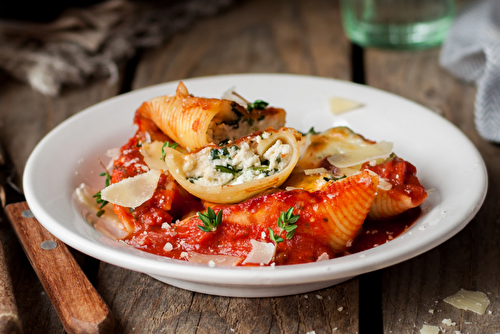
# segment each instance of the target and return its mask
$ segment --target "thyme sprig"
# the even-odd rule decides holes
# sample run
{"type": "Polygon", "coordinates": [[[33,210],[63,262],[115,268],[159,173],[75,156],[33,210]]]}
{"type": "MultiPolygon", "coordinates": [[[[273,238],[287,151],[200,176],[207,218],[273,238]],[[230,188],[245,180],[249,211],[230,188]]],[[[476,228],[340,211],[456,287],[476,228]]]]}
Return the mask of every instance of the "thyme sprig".
{"type": "Polygon", "coordinates": [[[281,231],[287,232],[286,233],[286,239],[291,240],[294,235],[295,231],[297,227],[295,224],[298,220],[300,218],[300,214],[294,215],[293,213],[294,207],[290,207],[286,212],[281,212],[280,216],[278,219],[277,224],[281,231]]]}
{"type": "Polygon", "coordinates": [[[207,209],[207,213],[205,213],[197,212],[198,218],[203,222],[204,226],[198,225],[196,226],[200,229],[205,232],[212,232],[216,231],[218,226],[220,226],[220,225],[222,221],[222,210],[219,210],[217,214],[215,214],[214,210],[209,207],[207,209]]]}
{"type": "Polygon", "coordinates": [[[275,243],[276,247],[279,243],[284,242],[284,239],[278,235],[275,235],[273,230],[269,227],[268,230],[269,228],[270,239],[275,243]]]}
{"type": "Polygon", "coordinates": [[[180,144],[173,142],[174,143],[169,143],[171,142],[167,141],[163,144],[162,149],[162,156],[161,160],[165,161],[166,156],[165,147],[168,147],[174,149],[180,144]]]}

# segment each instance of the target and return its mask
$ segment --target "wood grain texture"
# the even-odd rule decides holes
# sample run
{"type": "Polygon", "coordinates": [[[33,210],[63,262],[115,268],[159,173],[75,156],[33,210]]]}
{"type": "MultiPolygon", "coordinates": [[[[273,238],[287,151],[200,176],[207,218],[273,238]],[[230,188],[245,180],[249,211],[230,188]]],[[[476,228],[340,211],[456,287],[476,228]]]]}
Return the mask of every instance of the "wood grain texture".
{"type": "MultiPolygon", "coordinates": [[[[433,250],[411,260],[384,270],[382,282],[384,333],[418,333],[424,324],[440,326],[449,331],[459,331],[463,333],[495,333],[500,331],[500,316],[497,311],[489,315],[488,310],[497,310],[500,285],[500,251],[498,246],[500,242],[499,224],[500,208],[497,203],[500,196],[500,147],[486,142],[480,138],[475,129],[473,118],[475,86],[458,81],[438,65],[439,49],[417,52],[396,52],[376,50],[367,50],[365,54],[366,84],[398,94],[432,109],[459,127],[477,147],[484,159],[489,173],[489,188],[485,203],[476,216],[465,229],[448,241],[433,250]],[[455,293],[462,288],[467,290],[482,291],[487,293],[492,303],[484,316],[472,312],[459,310],[443,302],[444,298],[455,293]],[[457,324],[452,327],[441,324],[446,317],[457,324]]],[[[447,154],[444,146],[442,154],[447,154]]],[[[421,135],[425,135],[424,128],[421,135]]]]}
{"type": "MultiPolygon", "coordinates": [[[[105,80],[89,82],[85,87],[65,87],[59,97],[46,97],[27,86],[0,74],[0,138],[6,147],[16,166],[18,178],[18,185],[20,185],[22,172],[29,155],[41,138],[61,122],[85,108],[115,95],[119,92],[121,81],[111,83],[105,80]]],[[[0,235],[5,247],[6,257],[22,324],[23,332],[28,333],[65,333],[64,329],[53,306],[24,253],[10,224],[3,215],[0,215],[0,235]]],[[[70,249],[77,262],[85,269],[93,266],[95,262],[85,255],[77,251],[70,249]]]]}
{"type": "Polygon", "coordinates": [[[22,333],[21,324],[17,306],[15,299],[11,280],[7,265],[3,244],[4,243],[0,242],[0,333],[22,333]]]}
{"type": "Polygon", "coordinates": [[[139,64],[133,84],[134,89],[164,82],[193,77],[239,73],[286,73],[316,75],[346,80],[350,80],[350,45],[342,31],[337,1],[320,0],[308,1],[274,1],[254,0],[238,2],[224,13],[198,22],[186,32],[178,34],[164,46],[145,52],[139,64]]]}
{"type": "Polygon", "coordinates": [[[196,293],[174,287],[158,281],[144,274],[137,273],[102,263],[96,282],[96,286],[107,301],[117,321],[117,333],[150,333],[162,331],[169,333],[303,333],[314,331],[318,333],[332,333],[335,329],[340,333],[356,333],[358,308],[357,295],[357,285],[349,282],[330,288],[305,294],[276,298],[229,298],[196,293]]]}
{"type": "Polygon", "coordinates": [[[11,155],[19,176],[23,173],[25,164],[31,152],[39,141],[52,129],[71,116],[90,106],[117,94],[119,90],[119,83],[111,84],[104,80],[97,82],[90,82],[88,86],[67,88],[63,90],[61,96],[55,97],[47,97],[33,90],[29,87],[13,80],[8,80],[4,78],[0,83],[0,127],[0,138],[11,155]]]}
{"type": "Polygon", "coordinates": [[[36,272],[56,310],[67,333],[107,333],[112,331],[114,327],[114,319],[108,308],[80,268],[64,244],[41,226],[35,218],[26,218],[23,213],[30,210],[26,202],[7,205],[6,210],[8,216],[13,225],[17,235],[36,272]],[[51,241],[57,245],[52,249],[43,249],[42,242],[51,241]]]}

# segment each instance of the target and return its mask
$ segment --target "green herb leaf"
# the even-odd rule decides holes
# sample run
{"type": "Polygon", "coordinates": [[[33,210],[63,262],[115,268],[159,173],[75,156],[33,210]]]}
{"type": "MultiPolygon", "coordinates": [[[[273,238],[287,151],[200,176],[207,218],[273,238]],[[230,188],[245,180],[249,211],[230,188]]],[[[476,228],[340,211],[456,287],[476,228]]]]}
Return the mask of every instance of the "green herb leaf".
{"type": "Polygon", "coordinates": [[[180,144],[174,142],[172,143],[171,143],[167,141],[163,144],[162,149],[162,156],[161,160],[165,161],[166,154],[165,149],[165,147],[168,147],[174,149],[180,144]]]}
{"type": "Polygon", "coordinates": [[[240,171],[235,170],[233,166],[229,165],[227,166],[217,165],[216,164],[215,169],[220,172],[229,173],[233,175],[235,175],[240,171]]]}
{"type": "Polygon", "coordinates": [[[198,225],[196,226],[200,229],[205,232],[212,232],[216,231],[218,226],[220,226],[220,225],[222,221],[222,210],[219,210],[217,214],[215,214],[214,210],[209,207],[207,209],[207,213],[205,213],[197,212],[198,218],[203,222],[204,226],[198,225]]]}
{"type": "Polygon", "coordinates": [[[270,103],[261,100],[257,100],[253,103],[248,103],[247,106],[247,111],[251,113],[254,109],[257,110],[264,110],[269,104],[270,103]]]}
{"type": "Polygon", "coordinates": [[[231,159],[231,157],[227,147],[224,147],[220,149],[211,149],[210,154],[212,161],[215,160],[217,160],[221,158],[221,156],[225,156],[226,158],[231,159]]]}
{"type": "Polygon", "coordinates": [[[304,133],[299,131],[303,136],[307,136],[305,135],[310,134],[315,135],[320,133],[321,132],[316,132],[314,129],[314,127],[311,127],[308,132],[304,133]]]}
{"type": "MultiPolygon", "coordinates": [[[[97,193],[93,195],[93,198],[95,198],[97,204],[99,204],[99,208],[100,210],[95,214],[99,217],[101,217],[104,213],[105,211],[101,209],[109,203],[109,202],[102,199],[101,196],[101,191],[98,191],[97,193]]],[[[111,176],[107,170],[106,171],[99,174],[101,176],[106,176],[105,183],[105,187],[108,187],[111,183],[111,176]]]]}
{"type": "Polygon", "coordinates": [[[333,177],[335,176],[327,177],[323,177],[324,180],[328,182],[331,181],[336,181],[341,180],[347,177],[348,176],[344,175],[340,177],[333,177]]]}
{"type": "Polygon", "coordinates": [[[198,176],[196,177],[186,177],[187,180],[191,183],[193,183],[197,180],[201,178],[202,178],[202,176],[198,176]]]}
{"type": "Polygon", "coordinates": [[[281,231],[287,232],[286,233],[286,239],[290,240],[294,235],[295,231],[297,227],[295,224],[298,220],[300,218],[300,214],[294,215],[293,213],[294,207],[290,207],[286,212],[281,212],[280,216],[278,219],[277,224],[281,231]]]}
{"type": "Polygon", "coordinates": [[[269,228],[270,239],[275,243],[276,247],[279,243],[284,242],[284,239],[279,236],[280,235],[275,235],[273,230],[269,227],[268,230],[269,228]]]}

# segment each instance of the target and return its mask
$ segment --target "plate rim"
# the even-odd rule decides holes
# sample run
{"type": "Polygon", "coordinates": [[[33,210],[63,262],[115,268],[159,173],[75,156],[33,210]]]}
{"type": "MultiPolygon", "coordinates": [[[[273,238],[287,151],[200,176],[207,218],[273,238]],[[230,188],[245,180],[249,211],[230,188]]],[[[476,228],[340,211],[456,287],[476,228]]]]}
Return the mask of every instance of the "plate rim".
{"type": "MultiPolygon", "coordinates": [[[[72,247],[89,255],[111,264],[133,270],[155,275],[165,276],[165,270],[152,268],[152,264],[160,266],[157,260],[144,259],[144,264],[138,267],[130,262],[132,255],[126,253],[125,257],[127,261],[123,261],[119,264],[111,257],[101,253],[105,249],[101,249],[102,245],[92,250],[87,248],[87,239],[82,236],[76,238],[70,238],[64,233],[75,234],[64,226],[60,229],[55,229],[52,217],[46,213],[44,208],[38,204],[30,185],[34,182],[32,172],[36,165],[36,159],[43,147],[63,129],[95,109],[103,108],[121,99],[145,92],[176,84],[181,81],[187,84],[196,81],[218,79],[246,78],[255,77],[260,78],[269,77],[287,79],[291,78],[332,81],[342,85],[348,85],[352,87],[361,87],[378,93],[387,94],[402,101],[416,105],[447,124],[452,126],[463,139],[470,144],[470,148],[482,164],[483,181],[481,185],[481,196],[476,199],[474,208],[468,216],[442,236],[423,246],[418,247],[418,252],[395,256],[370,266],[370,261],[357,260],[350,264],[344,262],[342,270],[335,270],[338,274],[334,276],[331,275],[333,264],[312,263],[288,266],[279,266],[272,268],[251,267],[225,268],[221,267],[211,268],[181,261],[167,263],[166,267],[176,271],[176,275],[167,277],[189,280],[183,275],[192,274],[193,270],[199,271],[205,278],[212,279],[228,275],[233,277],[224,281],[225,284],[236,284],[243,278],[266,275],[265,280],[259,279],[254,282],[245,280],[245,285],[279,285],[301,283],[316,282],[350,276],[357,275],[390,266],[408,260],[433,248],[454,236],[466,226],[478,212],[484,201],[487,193],[488,179],[486,167],[480,153],[472,143],[455,125],[417,103],[392,93],[368,86],[361,85],[347,81],[307,75],[283,74],[252,74],[236,74],[208,76],[171,81],[146,87],[123,94],[115,96],[84,109],[62,122],[46,135],[37,145],[28,159],[23,176],[23,184],[28,204],[39,221],[44,226],[59,239],[72,247]],[[306,280],[288,276],[297,270],[297,265],[307,270],[316,269],[317,275],[313,277],[309,276],[303,276],[306,280]]],[[[383,255],[370,254],[369,259],[373,262],[383,255]]]]}

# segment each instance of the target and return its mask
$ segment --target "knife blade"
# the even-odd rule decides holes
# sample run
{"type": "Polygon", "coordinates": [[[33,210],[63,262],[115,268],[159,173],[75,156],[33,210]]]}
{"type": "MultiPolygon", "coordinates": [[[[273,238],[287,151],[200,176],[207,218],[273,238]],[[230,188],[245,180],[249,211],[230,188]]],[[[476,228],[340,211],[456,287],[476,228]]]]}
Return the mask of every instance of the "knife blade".
{"type": "Polygon", "coordinates": [[[114,319],[110,310],[81,269],[64,243],[48,232],[37,220],[31,212],[28,205],[24,200],[24,196],[14,182],[15,168],[1,142],[0,143],[0,195],[1,203],[30,262],[50,299],[67,333],[103,333],[112,332],[114,328],[114,319]]]}

